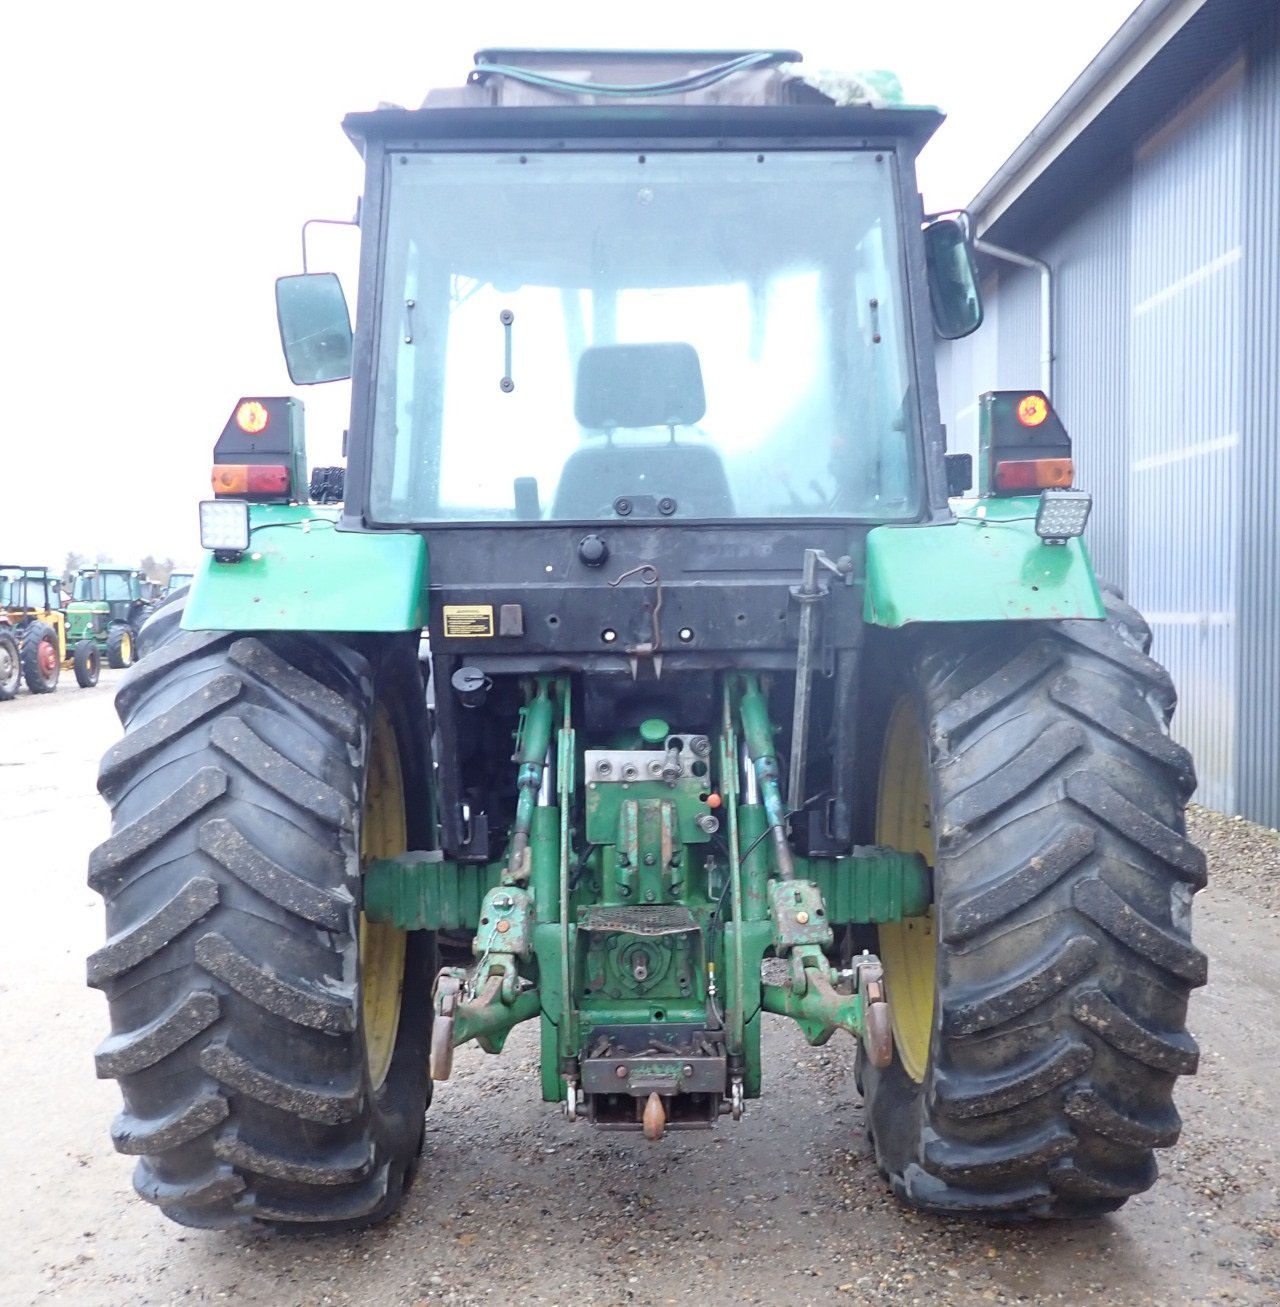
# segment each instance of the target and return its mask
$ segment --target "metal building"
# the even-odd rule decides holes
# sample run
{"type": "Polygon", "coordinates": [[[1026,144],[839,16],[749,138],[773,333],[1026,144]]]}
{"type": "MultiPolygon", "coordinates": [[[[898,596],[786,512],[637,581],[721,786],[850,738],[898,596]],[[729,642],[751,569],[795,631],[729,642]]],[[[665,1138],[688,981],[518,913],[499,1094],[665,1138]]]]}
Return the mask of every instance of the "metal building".
{"type": "Polygon", "coordinates": [[[1045,385],[1074,440],[1078,485],[1093,491],[1095,508],[1087,536],[1099,573],[1119,585],[1153,625],[1155,655],[1170,668],[1181,697],[1173,734],[1193,751],[1200,779],[1198,803],[1280,827],[1280,4],[1275,0],[1146,0],[970,205],[981,242],[988,320],[974,337],[940,347],[941,405],[952,451],[977,452],[977,395],[984,390],[1045,385]]]}

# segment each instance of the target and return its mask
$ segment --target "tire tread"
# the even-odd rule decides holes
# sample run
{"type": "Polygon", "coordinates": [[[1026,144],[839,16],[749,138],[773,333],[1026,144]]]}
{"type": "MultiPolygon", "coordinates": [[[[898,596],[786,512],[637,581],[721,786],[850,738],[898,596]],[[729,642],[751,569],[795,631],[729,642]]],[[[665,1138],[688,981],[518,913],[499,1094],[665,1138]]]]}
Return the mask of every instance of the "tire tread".
{"type": "MultiPolygon", "coordinates": [[[[1151,1186],[1158,1172],[1152,1151],[1175,1143],[1181,1125],[1171,1097],[1177,1076],[1195,1071],[1199,1051],[1184,1027],[1189,992],[1207,979],[1206,956],[1189,941],[1189,899],[1206,882],[1205,856],[1186,837],[1182,810],[1196,782],[1190,756],[1166,732],[1176,698],[1169,675],[1149,657],[1150,635],[1137,612],[1106,591],[1107,622],[1066,621],[1033,629],[920,633],[909,658],[883,644],[884,667],[916,701],[931,784],[937,935],[937,1005],[925,1082],[917,1086],[898,1061],[882,1071],[861,1062],[869,1128],[880,1164],[902,1200],[926,1210],[1050,1217],[1097,1216],[1151,1186]]],[[[885,974],[891,1005],[895,978],[885,974]]]]}

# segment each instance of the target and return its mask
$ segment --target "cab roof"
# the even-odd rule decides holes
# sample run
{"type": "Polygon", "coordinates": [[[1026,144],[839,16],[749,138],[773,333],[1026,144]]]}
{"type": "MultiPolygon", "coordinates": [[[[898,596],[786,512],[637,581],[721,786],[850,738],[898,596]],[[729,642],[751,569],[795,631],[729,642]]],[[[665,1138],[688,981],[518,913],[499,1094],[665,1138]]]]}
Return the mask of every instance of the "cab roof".
{"type": "Polygon", "coordinates": [[[691,148],[727,148],[737,144],[787,148],[905,144],[916,154],[944,119],[936,108],[903,105],[898,79],[887,72],[801,74],[801,55],[796,50],[583,50],[490,48],[479,51],[464,86],[431,91],[419,110],[390,106],[346,116],[343,127],[358,148],[385,147],[509,148],[518,140],[538,149],[615,142],[623,148],[635,143],[691,148]]]}

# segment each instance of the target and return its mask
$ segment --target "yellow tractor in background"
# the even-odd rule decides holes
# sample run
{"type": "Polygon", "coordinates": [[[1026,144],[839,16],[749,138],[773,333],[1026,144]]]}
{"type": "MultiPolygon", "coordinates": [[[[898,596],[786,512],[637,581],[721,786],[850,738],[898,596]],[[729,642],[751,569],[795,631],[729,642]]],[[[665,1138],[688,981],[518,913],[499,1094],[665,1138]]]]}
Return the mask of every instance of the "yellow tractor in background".
{"type": "Polygon", "coordinates": [[[21,678],[33,694],[50,693],[56,688],[62,667],[70,666],[81,688],[90,688],[98,683],[100,666],[99,650],[92,639],[81,639],[69,647],[67,620],[60,601],[59,578],[46,567],[0,564],[0,700],[14,698],[21,678]]]}

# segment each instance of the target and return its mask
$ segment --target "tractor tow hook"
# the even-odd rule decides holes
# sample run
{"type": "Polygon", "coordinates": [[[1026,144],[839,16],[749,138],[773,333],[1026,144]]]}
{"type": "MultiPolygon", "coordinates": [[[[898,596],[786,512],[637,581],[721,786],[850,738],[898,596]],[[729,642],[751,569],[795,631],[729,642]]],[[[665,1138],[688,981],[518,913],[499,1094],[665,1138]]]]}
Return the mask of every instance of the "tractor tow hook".
{"type": "Polygon", "coordinates": [[[643,1113],[643,1132],[646,1138],[652,1142],[656,1142],[664,1137],[666,1124],[666,1114],[661,1097],[658,1092],[654,1091],[649,1094],[643,1113]]]}
{"type": "Polygon", "coordinates": [[[446,1081],[450,1077],[453,1060],[453,1037],[455,1017],[462,985],[461,977],[446,970],[437,975],[433,997],[434,1013],[429,1058],[429,1071],[432,1081],[446,1081]]]}

